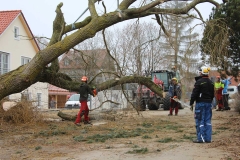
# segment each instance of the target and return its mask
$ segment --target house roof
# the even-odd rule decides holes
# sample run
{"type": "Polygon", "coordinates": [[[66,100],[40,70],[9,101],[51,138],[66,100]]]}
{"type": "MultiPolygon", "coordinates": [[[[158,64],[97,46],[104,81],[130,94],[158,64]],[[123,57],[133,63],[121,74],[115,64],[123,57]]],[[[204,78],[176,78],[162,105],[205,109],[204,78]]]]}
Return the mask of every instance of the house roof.
{"type": "Polygon", "coordinates": [[[49,85],[48,87],[49,95],[70,95],[71,94],[68,90],[61,88],[58,87],[50,84],[49,85]]]}
{"type": "Polygon", "coordinates": [[[11,11],[0,11],[0,34],[4,33],[3,32],[11,23],[21,12],[21,10],[15,10],[11,11]]]}
{"type": "MultiPolygon", "coordinates": [[[[10,11],[0,11],[0,36],[8,27],[16,18],[20,16],[21,18],[19,19],[23,20],[24,26],[26,26],[27,30],[28,30],[30,35],[27,36],[34,37],[31,30],[21,10],[12,10],[10,11]]],[[[39,52],[40,49],[35,39],[36,38],[33,38],[35,44],[39,52]]]]}
{"type": "Polygon", "coordinates": [[[81,52],[80,54],[78,51],[69,51],[65,54],[63,56],[59,63],[61,69],[62,68],[67,69],[78,68],[82,68],[83,66],[78,64],[77,65],[75,61],[73,61],[79,58],[82,58],[82,54],[81,53],[83,53],[84,57],[92,57],[94,53],[95,55],[95,57],[94,58],[98,60],[95,62],[98,67],[102,67],[103,64],[106,56],[107,56],[107,50],[105,49],[95,49],[93,50],[81,50],[81,52]],[[71,62],[71,64],[66,66],[65,64],[64,66],[64,61],[65,59],[69,59],[71,62]]]}

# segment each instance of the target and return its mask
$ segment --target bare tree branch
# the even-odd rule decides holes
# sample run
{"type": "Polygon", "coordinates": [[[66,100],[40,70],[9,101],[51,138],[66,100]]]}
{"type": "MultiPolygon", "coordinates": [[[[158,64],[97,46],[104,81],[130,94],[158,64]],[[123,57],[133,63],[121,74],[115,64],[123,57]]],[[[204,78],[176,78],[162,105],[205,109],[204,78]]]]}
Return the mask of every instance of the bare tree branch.
{"type": "Polygon", "coordinates": [[[119,8],[120,10],[124,10],[128,8],[131,4],[135,2],[137,0],[124,0],[120,3],[119,8]]]}
{"type": "Polygon", "coordinates": [[[201,21],[204,23],[206,22],[204,21],[202,16],[198,9],[195,7],[194,8],[196,12],[197,12],[199,16],[201,21]]]}
{"type": "Polygon", "coordinates": [[[167,37],[170,37],[170,35],[166,29],[165,28],[163,24],[160,19],[159,15],[157,14],[155,14],[155,15],[157,22],[160,26],[167,37]]]}
{"type": "Polygon", "coordinates": [[[98,17],[98,15],[96,11],[95,5],[95,1],[94,3],[95,0],[89,0],[89,4],[88,2],[89,9],[92,19],[94,19],[98,17]]]}
{"type": "Polygon", "coordinates": [[[65,30],[64,30],[63,34],[65,34],[74,30],[79,29],[85,26],[90,23],[90,22],[92,19],[92,17],[90,16],[86,18],[81,22],[75,23],[65,26],[65,30]]]}

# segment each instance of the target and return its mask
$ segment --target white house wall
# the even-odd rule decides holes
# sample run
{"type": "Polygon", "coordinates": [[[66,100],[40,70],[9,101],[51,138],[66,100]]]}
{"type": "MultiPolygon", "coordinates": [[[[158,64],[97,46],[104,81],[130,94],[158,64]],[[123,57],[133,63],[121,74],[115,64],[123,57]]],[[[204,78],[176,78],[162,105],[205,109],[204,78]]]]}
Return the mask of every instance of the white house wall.
{"type": "MultiPolygon", "coordinates": [[[[4,52],[9,54],[10,61],[9,66],[10,71],[15,69],[19,67],[21,64],[21,57],[33,58],[35,56],[36,52],[30,40],[28,40],[29,38],[25,29],[19,17],[17,17],[0,36],[0,51],[4,52]],[[19,34],[20,36],[18,41],[14,37],[14,27],[18,27],[19,29],[19,34]]],[[[47,84],[38,82],[27,89],[24,91],[31,91],[31,95],[33,99],[36,99],[37,95],[37,93],[42,93],[42,102],[40,107],[43,108],[48,108],[48,91],[47,84]]],[[[21,99],[21,95],[22,94],[18,93],[17,94],[13,94],[9,96],[10,99],[17,100],[21,99]]]]}
{"type": "Polygon", "coordinates": [[[18,18],[14,20],[3,33],[0,37],[0,51],[5,52],[10,54],[10,70],[13,70],[17,68],[21,65],[21,56],[32,58],[35,56],[36,52],[31,42],[28,40],[26,39],[29,39],[25,30],[19,18],[18,18]],[[14,37],[14,27],[18,27],[20,36],[19,40],[16,40],[14,37]]]}
{"type": "Polygon", "coordinates": [[[31,85],[26,91],[31,94],[30,95],[31,99],[34,103],[33,102],[34,106],[35,106],[41,109],[48,109],[48,83],[36,82],[38,83],[36,83],[32,85],[31,85]],[[38,99],[38,94],[41,94],[40,106],[39,104],[38,99]]]}

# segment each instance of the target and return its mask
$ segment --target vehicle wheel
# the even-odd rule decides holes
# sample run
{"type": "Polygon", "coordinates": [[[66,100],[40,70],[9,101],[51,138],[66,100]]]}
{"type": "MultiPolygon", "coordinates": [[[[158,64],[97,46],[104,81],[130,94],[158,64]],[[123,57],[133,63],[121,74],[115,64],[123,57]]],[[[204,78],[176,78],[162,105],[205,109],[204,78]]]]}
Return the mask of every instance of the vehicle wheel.
{"type": "Polygon", "coordinates": [[[163,98],[163,109],[165,110],[169,110],[171,104],[170,101],[170,96],[167,92],[165,98],[163,98]]]}
{"type": "Polygon", "coordinates": [[[158,110],[159,108],[159,103],[157,101],[156,97],[152,97],[149,101],[148,105],[148,109],[151,110],[158,110]]]}
{"type": "Polygon", "coordinates": [[[145,111],[146,110],[146,106],[145,102],[143,98],[137,98],[136,103],[136,109],[139,111],[145,111]]]}
{"type": "Polygon", "coordinates": [[[149,110],[158,110],[159,109],[159,105],[155,104],[149,104],[148,107],[149,110]]]}

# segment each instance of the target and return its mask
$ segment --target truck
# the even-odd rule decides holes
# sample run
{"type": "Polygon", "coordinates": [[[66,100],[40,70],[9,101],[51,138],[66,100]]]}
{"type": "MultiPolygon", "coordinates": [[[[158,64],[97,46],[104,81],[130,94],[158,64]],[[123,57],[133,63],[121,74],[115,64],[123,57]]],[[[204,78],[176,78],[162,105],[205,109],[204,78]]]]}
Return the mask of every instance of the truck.
{"type": "Polygon", "coordinates": [[[169,110],[170,106],[170,95],[168,94],[169,88],[171,81],[172,78],[175,77],[178,79],[179,79],[179,75],[174,71],[164,70],[156,70],[151,72],[151,77],[150,75],[151,80],[163,90],[163,97],[160,96],[151,91],[150,89],[143,85],[139,84],[136,93],[136,109],[140,111],[145,111],[147,107],[150,110],[158,110],[160,107],[164,109],[165,110],[169,110]]]}

